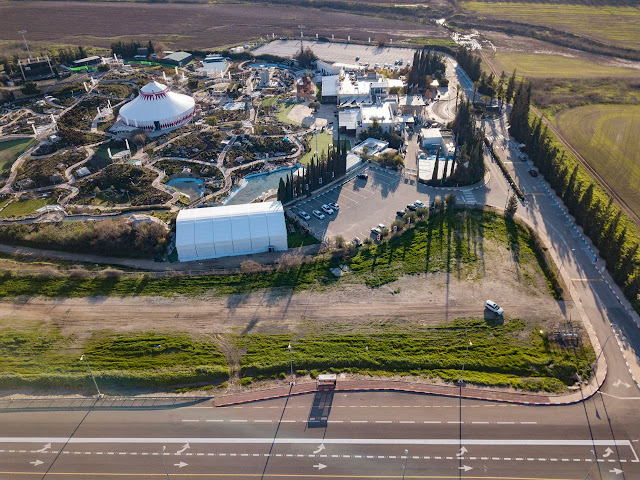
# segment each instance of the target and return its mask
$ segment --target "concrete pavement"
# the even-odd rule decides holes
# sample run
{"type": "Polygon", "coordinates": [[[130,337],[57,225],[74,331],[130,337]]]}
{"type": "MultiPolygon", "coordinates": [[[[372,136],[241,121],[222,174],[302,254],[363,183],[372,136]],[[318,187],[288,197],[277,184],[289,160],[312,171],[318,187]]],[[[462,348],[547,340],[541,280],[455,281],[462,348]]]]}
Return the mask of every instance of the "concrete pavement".
{"type": "Polygon", "coordinates": [[[0,439],[0,478],[7,478],[173,478],[400,478],[406,460],[406,478],[525,479],[640,479],[640,467],[637,454],[638,418],[632,415],[633,405],[613,398],[597,396],[583,404],[563,407],[538,407],[400,393],[343,393],[306,395],[228,407],[212,407],[209,403],[167,410],[83,411],[57,412],[53,418],[49,412],[2,412],[1,422],[3,435],[0,439]]]}

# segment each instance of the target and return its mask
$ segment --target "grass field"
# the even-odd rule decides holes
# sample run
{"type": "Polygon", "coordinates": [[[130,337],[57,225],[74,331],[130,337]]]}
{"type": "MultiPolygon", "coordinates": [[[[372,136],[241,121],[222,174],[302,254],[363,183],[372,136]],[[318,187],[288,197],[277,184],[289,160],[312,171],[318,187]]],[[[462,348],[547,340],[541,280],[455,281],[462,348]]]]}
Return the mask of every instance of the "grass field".
{"type": "Polygon", "coordinates": [[[481,278],[483,263],[487,261],[485,250],[490,243],[495,248],[509,250],[522,275],[536,285],[539,277],[550,286],[554,285],[554,277],[549,272],[534,239],[525,228],[491,212],[476,210],[437,214],[387,242],[363,249],[346,258],[323,256],[316,260],[296,267],[255,274],[209,275],[186,277],[157,278],[135,274],[118,277],[102,275],[88,278],[69,277],[63,273],[55,276],[8,272],[0,276],[0,297],[35,296],[64,297],[100,295],[148,295],[171,296],[176,294],[195,295],[211,292],[219,294],[247,293],[259,289],[284,287],[296,290],[311,288],[324,288],[339,282],[364,284],[373,288],[393,282],[402,276],[429,273],[448,272],[459,277],[471,274],[481,278]],[[330,273],[329,269],[345,263],[349,265],[353,273],[338,280],[330,273]]]}
{"type": "Polygon", "coordinates": [[[292,102],[282,103],[278,104],[278,110],[275,115],[278,121],[286,124],[297,125],[301,125],[300,122],[295,121],[289,118],[288,115],[293,108],[297,104],[292,102]]]}
{"type": "Polygon", "coordinates": [[[488,2],[473,1],[462,3],[462,7],[479,15],[546,26],[570,32],[598,40],[605,43],[623,47],[640,49],[640,8],[629,6],[616,6],[606,5],[598,6],[569,4],[565,2],[557,3],[550,2],[540,3],[518,2],[488,2]]]}
{"type": "Polygon", "coordinates": [[[640,215],[640,139],[637,134],[640,130],[640,105],[587,105],[563,111],[556,115],[556,124],[568,140],[618,194],[622,196],[635,213],[640,215]]]}
{"type": "MultiPolygon", "coordinates": [[[[321,157],[323,152],[326,153],[330,144],[333,144],[333,139],[332,135],[325,131],[317,134],[317,148],[318,156],[321,157]]],[[[314,156],[316,152],[316,135],[309,135],[307,138],[309,139],[310,151],[305,154],[299,161],[302,165],[308,165],[314,156]]]]}
{"type": "Polygon", "coordinates": [[[633,78],[640,76],[640,70],[602,65],[588,60],[549,54],[530,54],[519,52],[499,52],[488,60],[500,71],[511,72],[515,69],[518,76],[532,78],[583,78],[606,77],[618,78],[622,77],[633,78]]]}
{"type": "Polygon", "coordinates": [[[228,378],[228,370],[224,356],[214,343],[193,340],[187,336],[178,334],[138,333],[123,335],[115,335],[108,332],[96,332],[88,339],[80,340],[73,336],[65,336],[56,330],[4,328],[0,332],[0,387],[32,386],[39,388],[93,388],[85,363],[79,360],[80,354],[85,354],[100,387],[108,392],[127,388],[164,387],[187,383],[208,382],[228,378]]]}
{"type": "Polygon", "coordinates": [[[24,200],[13,201],[4,209],[0,213],[0,217],[4,218],[11,217],[18,217],[34,213],[39,208],[54,203],[54,199],[49,197],[47,198],[36,198],[24,200]]]}
{"type": "Polygon", "coordinates": [[[310,372],[314,377],[318,372],[345,372],[376,375],[412,375],[454,381],[458,380],[466,346],[471,342],[465,367],[465,380],[479,385],[505,386],[528,390],[561,391],[573,383],[571,376],[577,371],[583,371],[588,363],[595,358],[591,346],[576,349],[565,349],[550,342],[535,326],[518,319],[493,324],[483,319],[460,319],[434,328],[424,328],[417,331],[364,334],[307,334],[300,337],[283,334],[242,336],[237,339],[238,347],[247,351],[241,359],[241,376],[258,379],[287,374],[289,367],[288,343],[293,346],[293,364],[299,374],[304,375],[310,372]]]}
{"type": "Polygon", "coordinates": [[[17,139],[0,142],[0,171],[8,172],[11,166],[15,161],[23,152],[36,143],[36,139],[25,138],[27,139],[17,139]]]}

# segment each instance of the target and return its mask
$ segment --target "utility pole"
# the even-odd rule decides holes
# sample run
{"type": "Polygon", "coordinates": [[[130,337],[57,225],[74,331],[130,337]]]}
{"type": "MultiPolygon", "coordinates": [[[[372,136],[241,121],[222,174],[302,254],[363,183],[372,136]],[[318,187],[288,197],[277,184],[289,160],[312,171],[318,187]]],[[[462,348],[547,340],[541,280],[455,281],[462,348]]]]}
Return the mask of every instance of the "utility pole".
{"type": "Polygon", "coordinates": [[[405,480],[406,466],[407,466],[408,458],[408,449],[405,449],[404,452],[405,459],[404,461],[402,473],[402,480],[405,480]]]}
{"type": "Polygon", "coordinates": [[[95,377],[86,358],[86,357],[83,353],[80,358],[81,361],[84,361],[87,367],[92,378],[93,382],[98,394],[98,397],[102,397],[102,395],[97,384],[95,377]]]}
{"type": "Polygon", "coordinates": [[[465,351],[461,372],[458,383],[459,385],[459,448],[460,448],[458,457],[459,459],[459,479],[462,475],[462,456],[463,458],[462,449],[462,388],[464,371],[468,352],[470,346],[472,346],[472,342],[470,340],[465,351]]]}
{"type": "Polygon", "coordinates": [[[25,35],[27,32],[26,30],[22,30],[17,32],[20,34],[21,34],[24,42],[25,47],[28,53],[28,58],[31,59],[31,55],[30,52],[26,39],[25,35]]]}
{"type": "Polygon", "coordinates": [[[290,355],[290,387],[293,387],[295,383],[294,382],[293,366],[292,359],[292,347],[290,342],[287,348],[288,348],[290,355]]]}
{"type": "Polygon", "coordinates": [[[164,459],[164,453],[166,449],[166,446],[163,446],[162,451],[160,455],[161,455],[162,464],[166,475],[167,480],[170,480],[170,478],[164,459]]]}

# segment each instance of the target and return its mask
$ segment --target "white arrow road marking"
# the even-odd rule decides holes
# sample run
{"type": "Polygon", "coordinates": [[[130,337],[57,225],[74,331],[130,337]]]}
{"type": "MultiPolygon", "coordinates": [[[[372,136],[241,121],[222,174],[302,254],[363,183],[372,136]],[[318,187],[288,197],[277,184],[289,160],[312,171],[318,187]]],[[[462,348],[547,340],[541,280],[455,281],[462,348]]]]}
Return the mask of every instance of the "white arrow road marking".
{"type": "Polygon", "coordinates": [[[457,456],[461,456],[468,452],[468,450],[463,446],[456,455],[457,456]]]}
{"type": "Polygon", "coordinates": [[[315,454],[317,454],[325,449],[325,448],[324,444],[322,444],[314,451],[312,452],[315,454]]]}
{"type": "Polygon", "coordinates": [[[604,459],[605,458],[609,457],[613,452],[613,450],[609,447],[607,447],[604,454],[602,455],[604,459]]]}
{"type": "Polygon", "coordinates": [[[624,472],[623,471],[623,470],[615,468],[611,470],[609,470],[609,472],[613,473],[617,475],[624,472]]]}
{"type": "Polygon", "coordinates": [[[318,470],[322,470],[322,469],[326,468],[326,465],[322,464],[323,463],[319,463],[315,465],[313,465],[314,468],[318,468],[318,470]]]}
{"type": "Polygon", "coordinates": [[[39,460],[35,460],[37,461],[29,462],[29,463],[35,466],[37,466],[42,464],[45,463],[39,460]]]}
{"type": "Polygon", "coordinates": [[[51,448],[51,443],[47,443],[44,447],[38,450],[35,451],[39,453],[43,453],[47,450],[51,448]]]}
{"type": "Polygon", "coordinates": [[[188,466],[188,464],[184,462],[181,462],[173,465],[179,467],[177,468],[182,468],[186,466],[188,466]]]}
{"type": "Polygon", "coordinates": [[[630,388],[631,386],[631,385],[618,379],[613,385],[614,387],[618,387],[622,385],[626,387],[626,388],[630,388]]]}
{"type": "Polygon", "coordinates": [[[175,453],[177,454],[181,454],[186,451],[186,450],[190,448],[190,447],[189,443],[187,443],[183,445],[182,449],[179,450],[175,453]]]}
{"type": "Polygon", "coordinates": [[[459,467],[460,470],[464,470],[466,472],[473,469],[474,468],[466,465],[461,466],[463,467],[459,467]]]}

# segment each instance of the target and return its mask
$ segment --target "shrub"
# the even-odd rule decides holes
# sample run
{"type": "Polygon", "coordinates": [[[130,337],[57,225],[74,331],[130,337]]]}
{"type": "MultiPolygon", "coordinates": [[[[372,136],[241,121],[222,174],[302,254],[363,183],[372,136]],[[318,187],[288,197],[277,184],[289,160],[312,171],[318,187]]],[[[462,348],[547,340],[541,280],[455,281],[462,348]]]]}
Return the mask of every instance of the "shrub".
{"type": "Polygon", "coordinates": [[[302,260],[299,256],[291,254],[283,254],[278,260],[278,266],[280,270],[289,270],[293,268],[298,267],[302,264],[302,260]]]}
{"type": "Polygon", "coordinates": [[[117,279],[121,277],[123,273],[122,271],[117,269],[111,268],[106,268],[101,272],[104,277],[104,278],[113,279],[117,279]]]}
{"type": "Polygon", "coordinates": [[[344,248],[346,244],[346,242],[343,236],[341,235],[337,235],[334,239],[335,246],[340,249],[344,248]]]}
{"type": "Polygon", "coordinates": [[[253,260],[244,260],[240,265],[240,269],[242,273],[252,274],[253,273],[257,273],[261,272],[265,270],[263,266],[259,263],[253,260]]]}
{"type": "Polygon", "coordinates": [[[447,208],[451,208],[455,206],[457,197],[456,196],[454,193],[450,193],[445,196],[445,203],[447,208]]]}
{"type": "Polygon", "coordinates": [[[239,384],[242,386],[247,386],[253,383],[253,377],[244,377],[239,380],[239,384]]]}

